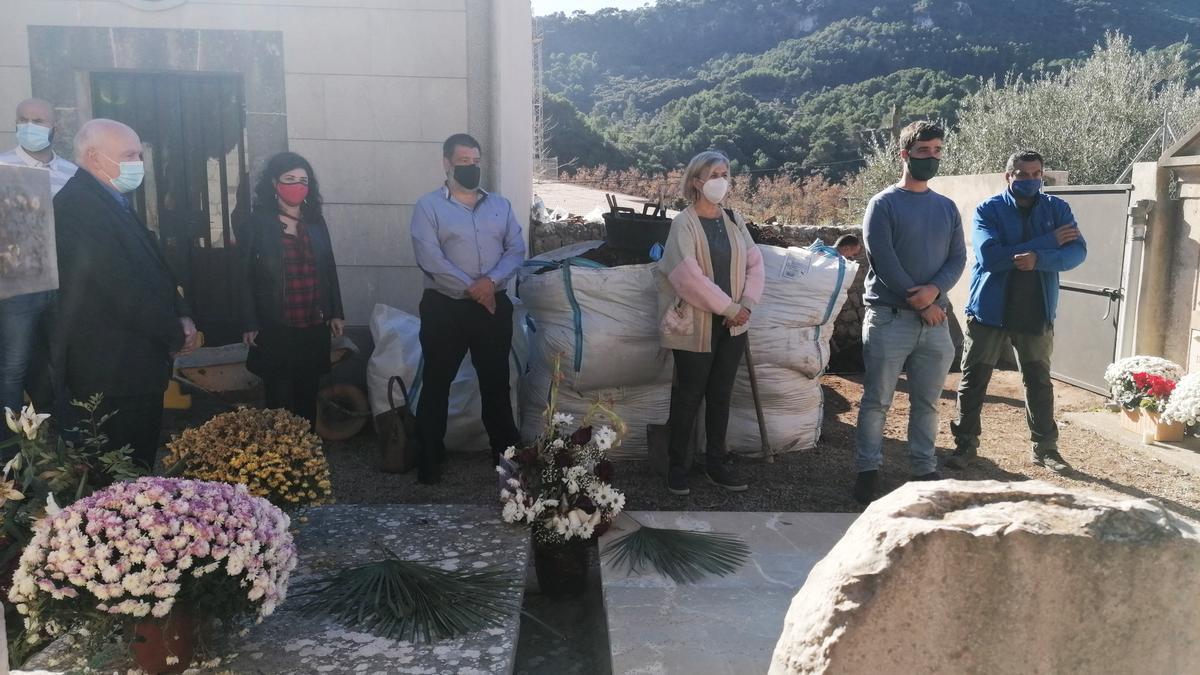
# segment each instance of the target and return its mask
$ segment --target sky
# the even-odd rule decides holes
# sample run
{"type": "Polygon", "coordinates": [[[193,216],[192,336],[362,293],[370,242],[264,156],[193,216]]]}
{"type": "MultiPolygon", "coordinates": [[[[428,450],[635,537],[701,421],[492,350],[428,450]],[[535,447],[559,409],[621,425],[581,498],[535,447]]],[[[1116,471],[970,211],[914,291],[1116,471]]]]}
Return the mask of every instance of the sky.
{"type": "Polygon", "coordinates": [[[583,10],[590,13],[606,7],[615,7],[619,9],[631,9],[640,7],[644,4],[652,4],[652,0],[532,0],[533,15],[537,16],[559,12],[570,13],[576,10],[583,10]]]}

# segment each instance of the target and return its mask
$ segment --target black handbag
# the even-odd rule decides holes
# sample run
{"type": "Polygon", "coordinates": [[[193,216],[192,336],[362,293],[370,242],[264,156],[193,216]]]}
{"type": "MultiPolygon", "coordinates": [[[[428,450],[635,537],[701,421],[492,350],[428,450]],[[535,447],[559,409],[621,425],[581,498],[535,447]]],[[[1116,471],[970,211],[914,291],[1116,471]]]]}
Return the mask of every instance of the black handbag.
{"type": "Polygon", "coordinates": [[[415,466],[418,453],[418,447],[416,429],[416,419],[409,406],[409,397],[407,388],[399,375],[389,378],[387,394],[390,409],[374,417],[380,458],[380,471],[387,473],[405,473],[415,466]],[[394,397],[394,387],[398,383],[404,400],[402,405],[397,406],[394,397]]]}

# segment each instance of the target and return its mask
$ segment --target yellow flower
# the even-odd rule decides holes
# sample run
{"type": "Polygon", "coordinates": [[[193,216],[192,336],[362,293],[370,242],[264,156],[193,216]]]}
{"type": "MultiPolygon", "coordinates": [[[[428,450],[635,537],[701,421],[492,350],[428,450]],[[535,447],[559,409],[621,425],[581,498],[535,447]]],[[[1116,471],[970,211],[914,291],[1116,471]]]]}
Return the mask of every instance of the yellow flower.
{"type": "Polygon", "coordinates": [[[24,494],[16,489],[16,485],[14,481],[6,481],[0,484],[0,506],[3,506],[8,500],[19,501],[24,499],[24,494]]]}

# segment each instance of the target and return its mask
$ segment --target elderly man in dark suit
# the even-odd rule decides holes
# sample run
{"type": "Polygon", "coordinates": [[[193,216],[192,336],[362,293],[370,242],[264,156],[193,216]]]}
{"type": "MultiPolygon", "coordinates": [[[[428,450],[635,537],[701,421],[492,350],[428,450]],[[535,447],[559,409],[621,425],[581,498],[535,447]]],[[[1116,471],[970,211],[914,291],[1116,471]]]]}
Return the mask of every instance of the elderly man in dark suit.
{"type": "Polygon", "coordinates": [[[102,392],[106,411],[118,411],[104,428],[111,447],[132,446],[135,461],[152,468],[157,454],[163,408],[162,401],[172,367],[172,356],[194,350],[199,340],[187,304],[154,238],[131,207],[128,195],[140,186],[143,174],[140,139],[130,127],[112,120],[96,119],[83,124],[75,139],[75,156],[80,169],[54,197],[60,277],[56,359],[71,397],[82,399],[102,392]]]}

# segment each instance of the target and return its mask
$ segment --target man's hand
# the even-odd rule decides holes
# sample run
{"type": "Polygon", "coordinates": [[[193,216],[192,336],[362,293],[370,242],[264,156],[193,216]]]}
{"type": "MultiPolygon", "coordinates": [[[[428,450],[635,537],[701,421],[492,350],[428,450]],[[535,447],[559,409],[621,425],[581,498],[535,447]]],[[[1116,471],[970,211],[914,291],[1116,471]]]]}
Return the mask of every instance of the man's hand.
{"type": "Polygon", "coordinates": [[[335,318],[330,320],[331,335],[336,338],[342,336],[344,332],[344,320],[335,318]]]}
{"type": "Polygon", "coordinates": [[[1076,240],[1080,237],[1080,233],[1076,224],[1072,223],[1057,228],[1054,232],[1057,242],[1060,247],[1076,240]]]}
{"type": "Polygon", "coordinates": [[[192,352],[200,346],[199,336],[194,323],[189,317],[181,317],[180,321],[185,337],[185,341],[178,355],[186,355],[192,352]]]}
{"type": "Polygon", "coordinates": [[[913,287],[907,290],[907,301],[913,309],[920,311],[932,304],[940,294],[940,290],[936,285],[930,284],[927,284],[913,287]]]}
{"type": "Polygon", "coordinates": [[[490,313],[494,314],[496,309],[495,297],[496,287],[491,278],[485,275],[475,280],[466,290],[469,297],[478,303],[484,306],[490,313]]]}
{"type": "Polygon", "coordinates": [[[743,307],[735,317],[731,319],[727,317],[724,321],[724,325],[727,327],[739,327],[747,323],[750,317],[750,311],[743,307]]]}
{"type": "Polygon", "coordinates": [[[1013,256],[1013,263],[1015,268],[1022,271],[1030,271],[1034,270],[1037,260],[1037,255],[1033,251],[1022,253],[1013,256]]]}
{"type": "Polygon", "coordinates": [[[937,326],[945,322],[947,317],[944,310],[938,304],[931,304],[927,307],[919,312],[922,322],[928,326],[937,326]]]}
{"type": "Polygon", "coordinates": [[[257,346],[255,340],[258,334],[258,331],[248,331],[243,333],[243,343],[247,346],[257,346]]]}

